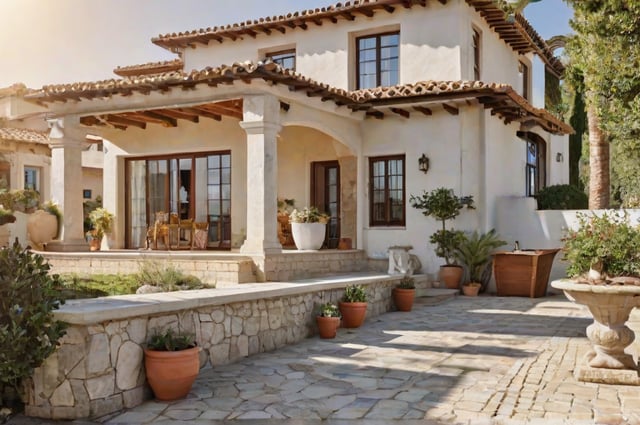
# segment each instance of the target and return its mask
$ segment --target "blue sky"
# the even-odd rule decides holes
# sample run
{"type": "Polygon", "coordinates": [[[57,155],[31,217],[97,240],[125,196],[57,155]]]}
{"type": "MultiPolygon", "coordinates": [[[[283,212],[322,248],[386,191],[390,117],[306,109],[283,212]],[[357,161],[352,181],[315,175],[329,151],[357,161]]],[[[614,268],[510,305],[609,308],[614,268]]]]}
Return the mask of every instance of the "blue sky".
{"type": "MultiPolygon", "coordinates": [[[[100,0],[0,0],[0,88],[16,82],[24,82],[28,87],[38,88],[46,84],[114,78],[112,71],[115,67],[175,58],[168,52],[150,43],[150,39],[158,34],[189,30],[243,21],[250,19],[335,4],[336,0],[100,0]]],[[[570,32],[568,22],[572,11],[560,0],[545,0],[528,6],[524,13],[543,38],[570,32]]]]}

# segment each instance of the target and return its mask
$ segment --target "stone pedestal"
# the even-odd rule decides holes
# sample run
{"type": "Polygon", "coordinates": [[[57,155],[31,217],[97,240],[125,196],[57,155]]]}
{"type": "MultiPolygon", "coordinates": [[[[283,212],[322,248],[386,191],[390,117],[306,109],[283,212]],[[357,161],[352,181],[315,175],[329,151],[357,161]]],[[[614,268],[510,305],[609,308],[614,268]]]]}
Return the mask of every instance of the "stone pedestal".
{"type": "Polygon", "coordinates": [[[551,283],[554,288],[563,290],[568,298],[575,303],[587,306],[594,319],[594,323],[587,327],[587,336],[592,344],[592,349],[585,357],[586,364],[576,369],[576,377],[582,381],[615,384],[640,385],[638,361],[624,351],[635,340],[635,334],[626,324],[632,310],[640,304],[640,287],[619,285],[593,285],[573,282],[568,280],[559,280],[551,283]]]}

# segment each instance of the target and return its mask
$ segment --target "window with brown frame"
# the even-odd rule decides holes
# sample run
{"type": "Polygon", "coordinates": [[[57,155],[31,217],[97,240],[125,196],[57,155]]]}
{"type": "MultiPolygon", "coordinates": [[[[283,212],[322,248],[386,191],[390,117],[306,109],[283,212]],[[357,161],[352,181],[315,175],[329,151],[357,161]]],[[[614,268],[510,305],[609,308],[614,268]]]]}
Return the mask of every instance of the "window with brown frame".
{"type": "Polygon", "coordinates": [[[474,81],[479,81],[481,76],[480,59],[480,44],[481,40],[479,30],[473,29],[472,41],[474,68],[473,67],[474,77],[474,81]]]}
{"type": "Polygon", "coordinates": [[[356,88],[361,89],[372,88],[382,86],[392,86],[398,84],[399,80],[399,32],[386,33],[364,36],[356,38],[357,59],[356,82],[356,88]]]}
{"type": "Polygon", "coordinates": [[[538,141],[531,139],[526,139],[526,196],[530,197],[536,195],[540,189],[545,188],[545,171],[546,167],[545,163],[546,151],[546,147],[543,141],[538,141]]]}
{"type": "Polygon", "coordinates": [[[525,99],[529,100],[529,68],[524,62],[519,62],[519,76],[521,88],[521,94],[525,99]]]}
{"type": "Polygon", "coordinates": [[[268,53],[267,52],[266,57],[270,59],[275,63],[279,64],[281,67],[292,70],[295,70],[296,66],[296,49],[288,49],[286,50],[268,53]]]}
{"type": "Polygon", "coordinates": [[[370,200],[369,205],[371,226],[403,226],[405,222],[405,155],[394,155],[396,156],[375,157],[369,159],[370,200]]]}

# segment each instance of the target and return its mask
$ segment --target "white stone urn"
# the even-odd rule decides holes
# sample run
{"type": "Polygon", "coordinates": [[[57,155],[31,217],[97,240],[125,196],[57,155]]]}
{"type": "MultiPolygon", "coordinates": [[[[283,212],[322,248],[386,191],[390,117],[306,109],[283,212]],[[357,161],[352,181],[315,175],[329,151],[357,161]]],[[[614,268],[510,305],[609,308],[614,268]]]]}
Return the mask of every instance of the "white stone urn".
{"type": "Polygon", "coordinates": [[[594,322],[587,327],[587,336],[592,344],[592,350],[588,352],[585,359],[589,367],[576,370],[577,378],[583,381],[598,382],[614,384],[640,385],[640,369],[630,354],[625,353],[625,349],[634,341],[635,337],[634,331],[625,325],[633,308],[640,306],[640,286],[630,285],[616,285],[579,283],[567,279],[552,281],[551,286],[557,289],[561,289],[570,300],[578,304],[585,305],[593,316],[594,322]]]}
{"type": "Polygon", "coordinates": [[[299,223],[293,222],[291,224],[291,228],[293,239],[298,250],[316,250],[320,249],[324,241],[326,228],[326,223],[299,223]]]}
{"type": "Polygon", "coordinates": [[[58,230],[58,221],[56,216],[43,210],[36,210],[34,213],[30,214],[27,220],[27,238],[34,249],[43,250],[45,244],[51,241],[56,237],[58,230]]]}

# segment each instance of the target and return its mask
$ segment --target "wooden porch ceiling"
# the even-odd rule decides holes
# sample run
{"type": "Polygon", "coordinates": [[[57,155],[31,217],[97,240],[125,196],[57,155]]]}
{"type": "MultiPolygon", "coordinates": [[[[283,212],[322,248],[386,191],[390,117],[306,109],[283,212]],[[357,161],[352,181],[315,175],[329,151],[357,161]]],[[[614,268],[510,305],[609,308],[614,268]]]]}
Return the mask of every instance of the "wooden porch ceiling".
{"type": "Polygon", "coordinates": [[[178,108],[167,108],[144,110],[129,112],[85,116],[80,118],[81,124],[89,126],[105,126],[125,130],[130,126],[142,129],[146,129],[147,124],[157,124],[167,127],[177,127],[179,119],[194,123],[198,123],[201,117],[217,121],[221,121],[223,116],[241,120],[243,116],[243,108],[242,99],[233,99],[219,102],[210,103],[194,106],[178,108]]]}

